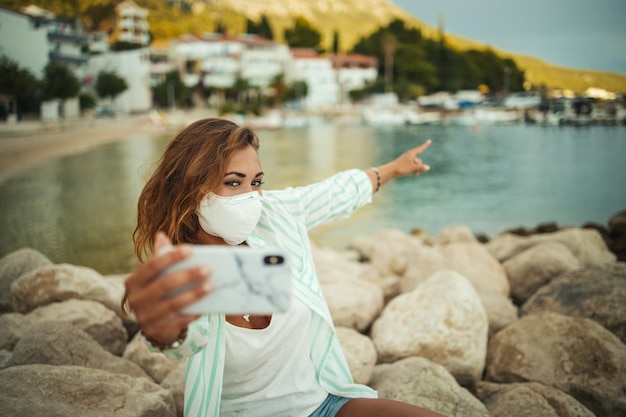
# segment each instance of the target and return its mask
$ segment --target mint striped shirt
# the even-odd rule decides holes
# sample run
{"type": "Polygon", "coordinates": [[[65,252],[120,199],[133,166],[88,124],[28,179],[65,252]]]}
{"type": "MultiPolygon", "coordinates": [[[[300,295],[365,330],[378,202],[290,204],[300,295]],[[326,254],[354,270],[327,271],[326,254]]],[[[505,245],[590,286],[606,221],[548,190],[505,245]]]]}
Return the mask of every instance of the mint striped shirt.
{"type": "MultiPolygon", "coordinates": [[[[309,229],[336,219],[347,218],[355,210],[371,202],[372,188],[370,178],[362,170],[349,170],[335,175],[321,182],[307,186],[275,191],[263,191],[263,212],[259,223],[247,243],[252,247],[259,247],[267,244],[284,248],[289,253],[292,272],[292,294],[300,299],[311,310],[313,335],[311,349],[311,358],[315,366],[319,383],[330,393],[340,396],[352,398],[366,397],[375,398],[378,394],[369,387],[354,383],[335,332],[331,316],[321,290],[313,262],[308,234],[309,229]]],[[[224,334],[225,314],[204,315],[189,326],[186,340],[175,350],[165,351],[166,356],[180,359],[187,357],[185,389],[185,417],[219,417],[225,353],[225,339],[224,334]]]]}

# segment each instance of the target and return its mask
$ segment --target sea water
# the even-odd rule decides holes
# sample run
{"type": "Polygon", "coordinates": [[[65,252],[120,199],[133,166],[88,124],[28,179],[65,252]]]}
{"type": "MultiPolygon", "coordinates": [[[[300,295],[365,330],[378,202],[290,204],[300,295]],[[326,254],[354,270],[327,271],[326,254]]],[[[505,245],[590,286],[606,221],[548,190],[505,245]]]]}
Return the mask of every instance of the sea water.
{"type": "MultiPolygon", "coordinates": [[[[419,228],[433,235],[450,225],[465,225],[473,232],[492,236],[507,229],[521,226],[530,228],[544,222],[555,222],[561,226],[580,226],[587,222],[605,224],[612,215],[626,209],[626,128],[593,126],[584,128],[515,125],[505,126],[408,126],[388,127],[318,125],[305,128],[259,131],[261,164],[265,175],[265,190],[302,185],[321,180],[341,170],[381,165],[430,138],[433,144],[421,157],[432,169],[417,177],[399,178],[387,184],[375,195],[371,204],[359,210],[350,218],[321,226],[311,231],[311,239],[320,246],[344,249],[356,235],[371,236],[384,229],[394,228],[407,232],[419,228]]],[[[132,246],[132,235],[136,220],[136,201],[146,178],[170,137],[135,136],[72,155],[43,162],[0,183],[0,256],[22,247],[37,249],[56,263],[68,263],[91,267],[104,274],[126,273],[137,265],[132,246]]]]}

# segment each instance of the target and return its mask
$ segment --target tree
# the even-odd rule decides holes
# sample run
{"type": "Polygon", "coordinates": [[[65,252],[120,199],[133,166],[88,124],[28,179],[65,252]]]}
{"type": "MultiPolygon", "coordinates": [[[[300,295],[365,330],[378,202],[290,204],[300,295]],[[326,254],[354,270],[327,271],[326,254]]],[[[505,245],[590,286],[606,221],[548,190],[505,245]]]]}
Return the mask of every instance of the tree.
{"type": "Polygon", "coordinates": [[[258,34],[263,37],[267,39],[273,40],[274,38],[273,32],[271,28],[271,26],[266,15],[262,15],[261,17],[261,21],[259,25],[259,30],[258,34]]]}
{"type": "Polygon", "coordinates": [[[333,33],[333,42],[332,49],[334,54],[338,54],[338,53],[340,49],[339,44],[340,44],[339,39],[339,34],[337,30],[336,29],[333,33]]]}
{"type": "Polygon", "coordinates": [[[255,23],[252,19],[246,18],[246,33],[251,34],[255,34],[264,38],[273,40],[273,33],[270,25],[266,15],[262,15],[259,24],[255,23]]]}
{"type": "Polygon", "coordinates": [[[48,63],[44,69],[43,88],[43,95],[44,99],[52,99],[57,98],[63,100],[77,96],[80,90],[80,84],[77,78],[71,70],[63,63],[53,61],[48,63]]]}
{"type": "Polygon", "coordinates": [[[39,101],[37,94],[40,84],[36,77],[27,70],[19,67],[19,65],[5,56],[0,57],[0,92],[12,97],[15,108],[10,109],[19,116],[23,113],[34,112],[38,111],[39,105],[39,101]]]}
{"type": "Polygon", "coordinates": [[[298,17],[295,21],[294,27],[286,29],[284,33],[284,38],[290,47],[309,48],[319,49],[319,47],[321,40],[321,35],[304,17],[298,17]]]}
{"type": "Polygon", "coordinates": [[[397,41],[394,35],[390,33],[385,33],[382,39],[382,46],[384,58],[385,72],[384,72],[386,84],[386,91],[389,92],[393,90],[393,65],[394,55],[398,45],[397,41]]]}
{"type": "Polygon", "coordinates": [[[102,98],[110,98],[113,100],[120,94],[126,90],[128,86],[125,80],[117,75],[114,71],[109,72],[107,71],[100,71],[96,79],[95,88],[98,96],[102,98]]]}
{"type": "Polygon", "coordinates": [[[182,81],[178,72],[176,71],[172,71],[167,73],[164,81],[155,87],[153,93],[153,100],[156,105],[162,108],[166,108],[171,107],[175,104],[182,106],[187,100],[189,96],[189,90],[182,81]]]}

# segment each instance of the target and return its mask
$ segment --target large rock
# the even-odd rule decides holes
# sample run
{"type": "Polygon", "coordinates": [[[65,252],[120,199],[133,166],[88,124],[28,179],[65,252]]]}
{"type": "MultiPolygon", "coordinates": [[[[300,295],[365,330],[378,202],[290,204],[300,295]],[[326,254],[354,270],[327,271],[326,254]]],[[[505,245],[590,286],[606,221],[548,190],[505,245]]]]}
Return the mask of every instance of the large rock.
{"type": "MultiPolygon", "coordinates": [[[[312,245],[312,254],[320,282],[323,289],[326,284],[333,285],[347,283],[357,284],[364,283],[367,288],[372,284],[378,287],[383,291],[385,298],[390,298],[396,295],[399,291],[399,277],[395,276],[382,277],[380,274],[371,264],[358,261],[360,255],[355,251],[337,251],[326,248],[320,248],[312,245]]],[[[340,304],[342,300],[338,300],[340,304]]]]}
{"type": "Polygon", "coordinates": [[[383,307],[384,299],[383,291],[377,286],[373,284],[365,282],[357,282],[350,280],[333,283],[321,283],[322,291],[327,302],[333,321],[336,326],[350,327],[362,331],[369,327],[374,320],[380,313],[383,307]]]}
{"type": "Polygon", "coordinates": [[[582,266],[592,267],[595,266],[601,266],[615,262],[616,256],[608,249],[606,244],[600,233],[596,230],[592,229],[586,229],[572,228],[570,229],[563,229],[553,233],[538,234],[526,237],[517,236],[507,233],[500,235],[496,237],[486,244],[487,249],[500,261],[504,262],[519,253],[531,247],[543,242],[556,242],[564,244],[578,260],[582,266]]]}
{"type": "Polygon", "coordinates": [[[0,316],[0,348],[12,350],[14,346],[24,334],[30,331],[30,327],[42,321],[53,320],[67,322],[79,327],[91,336],[107,350],[116,355],[121,355],[125,349],[128,337],[127,333],[119,317],[98,302],[82,300],[68,300],[63,302],[55,303],[40,307],[25,315],[11,313],[0,316]]]}
{"type": "Polygon", "coordinates": [[[377,361],[377,353],[373,341],[368,337],[351,328],[343,327],[337,327],[336,330],[339,341],[347,361],[352,377],[356,383],[367,385],[371,378],[372,373],[377,361]]]}
{"type": "Polygon", "coordinates": [[[454,271],[439,271],[411,292],[400,295],[392,300],[385,308],[379,319],[375,321],[371,333],[381,361],[390,362],[412,356],[421,356],[442,365],[462,383],[468,383],[480,379],[484,367],[487,344],[488,324],[486,313],[479,297],[468,279],[454,271]]]}
{"type": "Polygon", "coordinates": [[[161,387],[171,392],[176,406],[176,417],[183,417],[184,413],[184,393],[186,369],[186,361],[179,361],[177,366],[165,377],[161,383],[161,387]]]}
{"type": "Polygon", "coordinates": [[[626,344],[626,263],[619,262],[602,268],[588,268],[563,274],[541,289],[530,299],[523,306],[520,312],[524,315],[546,311],[551,311],[575,317],[583,317],[591,319],[599,323],[619,337],[626,344]]]}
{"type": "Polygon", "coordinates": [[[482,404],[468,391],[460,386],[451,374],[442,366],[420,357],[411,357],[403,359],[392,364],[382,364],[375,367],[370,385],[379,392],[381,398],[391,399],[408,403],[432,410],[448,417],[490,417],[486,407],[482,404]]]}
{"type": "Polygon", "coordinates": [[[563,273],[578,269],[582,266],[578,260],[564,244],[557,242],[542,242],[527,249],[507,260],[503,265],[510,282],[511,288],[511,295],[514,301],[519,305],[523,304],[527,300],[540,288],[550,282],[551,279],[563,273]]]}
{"type": "MultiPolygon", "coordinates": [[[[503,267],[486,249],[482,244],[460,240],[450,243],[432,246],[423,246],[413,254],[401,282],[401,291],[406,293],[410,291],[437,271],[446,270],[453,270],[469,279],[481,298],[489,320],[490,334],[494,334],[499,330],[517,319],[517,308],[509,298],[509,282],[503,267]]],[[[451,238],[445,238],[445,242],[451,238]]]]}
{"type": "Polygon", "coordinates": [[[94,269],[66,264],[43,266],[20,276],[11,286],[11,291],[14,310],[23,313],[27,313],[38,307],[57,301],[62,301],[70,299],[80,299],[98,301],[121,316],[120,300],[124,291],[114,281],[105,279],[94,269]]]}
{"type": "Polygon", "coordinates": [[[415,251],[424,245],[425,242],[430,241],[428,237],[419,238],[408,234],[397,229],[387,229],[381,231],[374,236],[369,237],[359,236],[351,240],[349,246],[359,252],[362,258],[367,260],[379,271],[381,276],[397,275],[402,276],[405,272],[408,262],[412,257],[415,251]]]}
{"type": "Polygon", "coordinates": [[[609,247],[616,255],[619,261],[626,262],[626,210],[614,214],[609,220],[608,225],[608,235],[610,243],[609,247]]]}
{"type": "Polygon", "coordinates": [[[500,263],[485,249],[483,245],[476,242],[456,242],[442,245],[436,245],[430,248],[422,247],[410,261],[403,277],[401,291],[406,292],[410,291],[435,272],[442,269],[453,270],[468,278],[478,292],[484,291],[497,292],[508,297],[510,290],[509,283],[504,269],[500,263]]]}
{"type": "Polygon", "coordinates": [[[166,357],[162,352],[153,352],[149,350],[140,334],[136,334],[126,348],[123,354],[123,358],[131,361],[139,365],[155,382],[160,383],[176,368],[179,366],[182,361],[166,357]]]}
{"type": "Polygon", "coordinates": [[[22,337],[15,347],[9,366],[14,366],[30,364],[72,365],[105,370],[110,372],[126,374],[135,377],[149,377],[137,364],[114,355],[104,349],[90,336],[85,332],[69,323],[56,321],[43,321],[30,327],[28,332],[22,337]]]}
{"type": "Polygon", "coordinates": [[[97,417],[109,416],[122,417],[172,417],[177,412],[171,392],[144,378],[135,378],[127,375],[82,367],[72,366],[54,366],[37,364],[11,367],[0,371],[0,415],[5,416],[97,417]]]}
{"type": "Polygon", "coordinates": [[[124,326],[121,320],[115,313],[98,302],[87,300],[71,299],[66,301],[50,304],[36,309],[26,315],[26,318],[33,324],[45,320],[53,320],[69,322],[83,330],[99,343],[103,348],[116,355],[120,356],[124,352],[128,339],[128,335],[124,326]]]}
{"type": "Polygon", "coordinates": [[[0,349],[12,351],[17,343],[20,339],[27,328],[30,324],[30,321],[24,315],[17,313],[7,313],[0,316],[0,349]]]}
{"type": "Polygon", "coordinates": [[[0,259],[0,313],[13,311],[13,306],[10,289],[12,283],[22,275],[31,271],[41,266],[53,264],[48,258],[36,250],[28,248],[22,248],[7,254],[0,259]]]}
{"type": "Polygon", "coordinates": [[[523,317],[494,336],[489,343],[486,380],[505,383],[534,381],[560,389],[578,400],[587,408],[598,416],[615,417],[626,415],[626,347],[616,336],[594,321],[582,318],[574,318],[555,313],[548,312],[523,317]]]}
{"type": "Polygon", "coordinates": [[[597,417],[574,398],[555,388],[534,382],[525,383],[499,384],[487,382],[478,382],[476,389],[476,395],[487,407],[490,417],[597,417]]]}

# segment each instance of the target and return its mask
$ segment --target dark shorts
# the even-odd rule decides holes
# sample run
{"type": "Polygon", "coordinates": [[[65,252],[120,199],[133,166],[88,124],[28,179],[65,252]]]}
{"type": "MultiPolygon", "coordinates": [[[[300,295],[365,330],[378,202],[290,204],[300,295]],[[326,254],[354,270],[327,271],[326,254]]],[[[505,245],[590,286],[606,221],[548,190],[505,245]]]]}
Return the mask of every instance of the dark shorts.
{"type": "Polygon", "coordinates": [[[339,397],[332,394],[329,394],[322,404],[308,417],[335,417],[340,408],[352,398],[339,397]]]}

